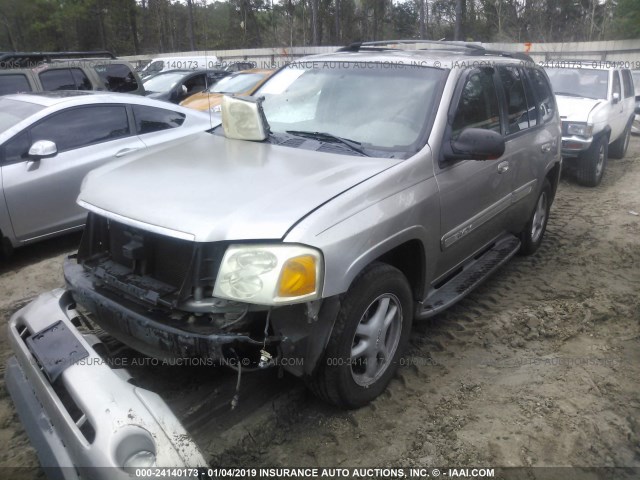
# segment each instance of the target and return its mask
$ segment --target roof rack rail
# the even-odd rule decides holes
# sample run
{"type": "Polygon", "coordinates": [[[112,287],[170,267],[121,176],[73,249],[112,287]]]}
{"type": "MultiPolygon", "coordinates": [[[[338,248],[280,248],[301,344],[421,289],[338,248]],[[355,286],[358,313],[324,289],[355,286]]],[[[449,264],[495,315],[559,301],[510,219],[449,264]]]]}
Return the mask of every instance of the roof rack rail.
{"type": "Polygon", "coordinates": [[[357,42],[338,49],[338,52],[358,52],[364,50],[393,50],[393,47],[385,48],[380,48],[385,46],[398,45],[425,44],[451,48],[464,50],[466,55],[492,55],[516,58],[528,62],[533,62],[533,60],[528,54],[517,52],[511,52],[496,50],[490,50],[476,43],[463,42],[459,41],[425,40],[388,40],[384,41],[357,42]]]}
{"type": "Polygon", "coordinates": [[[447,46],[473,50],[473,51],[485,49],[480,45],[466,42],[450,41],[424,40],[387,40],[383,41],[355,42],[339,49],[340,52],[357,52],[361,50],[372,50],[387,45],[393,45],[404,44],[408,45],[415,44],[432,44],[447,47],[447,46]]]}
{"type": "Polygon", "coordinates": [[[42,62],[47,63],[56,60],[65,60],[91,58],[116,59],[116,57],[112,52],[104,50],[105,51],[80,51],[58,52],[4,52],[0,53],[0,65],[3,68],[19,68],[30,67],[42,62]]]}

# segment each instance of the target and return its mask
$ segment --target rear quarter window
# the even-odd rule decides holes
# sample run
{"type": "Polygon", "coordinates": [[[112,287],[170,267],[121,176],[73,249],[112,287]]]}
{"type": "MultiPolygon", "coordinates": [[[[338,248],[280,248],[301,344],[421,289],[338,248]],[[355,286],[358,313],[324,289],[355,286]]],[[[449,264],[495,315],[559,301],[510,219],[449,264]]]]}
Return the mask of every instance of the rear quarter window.
{"type": "Polygon", "coordinates": [[[96,72],[104,83],[107,90],[114,92],[125,93],[138,91],[139,86],[136,77],[132,70],[126,64],[106,64],[104,65],[98,65],[94,67],[96,72]]]}
{"type": "Polygon", "coordinates": [[[185,114],[166,109],[137,105],[132,105],[135,121],[137,134],[145,134],[180,127],[184,122],[186,118],[185,114]]]}
{"type": "Polygon", "coordinates": [[[552,121],[555,116],[556,108],[554,96],[546,76],[543,72],[535,68],[528,69],[531,85],[535,95],[541,123],[546,123],[552,121]]]}

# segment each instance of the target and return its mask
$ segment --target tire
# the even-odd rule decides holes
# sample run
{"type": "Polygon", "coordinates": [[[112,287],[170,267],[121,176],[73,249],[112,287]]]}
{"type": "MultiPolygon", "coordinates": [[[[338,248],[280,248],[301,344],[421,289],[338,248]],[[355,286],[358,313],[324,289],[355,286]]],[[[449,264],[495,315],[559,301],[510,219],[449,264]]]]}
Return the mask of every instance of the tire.
{"type": "Polygon", "coordinates": [[[405,276],[396,268],[386,264],[374,263],[357,278],[342,299],[340,309],[324,355],[314,375],[307,380],[308,387],[320,398],[339,407],[348,409],[362,407],[380,395],[388,385],[398,366],[398,361],[406,347],[409,338],[413,317],[413,305],[411,289],[405,276]],[[390,319],[388,325],[384,326],[384,319],[390,319]],[[380,323],[371,325],[379,318],[380,323]]]}
{"type": "Polygon", "coordinates": [[[525,256],[530,255],[536,252],[540,246],[542,242],[549,218],[549,214],[552,198],[551,183],[545,178],[542,189],[539,195],[530,218],[520,236],[521,246],[518,254],[525,256]]]}
{"type": "Polygon", "coordinates": [[[630,139],[631,131],[631,122],[629,122],[626,127],[621,136],[609,146],[609,157],[616,159],[622,159],[626,154],[628,147],[630,139]]]}
{"type": "Polygon", "coordinates": [[[576,174],[578,182],[584,186],[595,187],[601,182],[606,166],[608,154],[608,135],[603,135],[595,138],[589,149],[582,154],[577,160],[576,165],[576,174]]]}
{"type": "Polygon", "coordinates": [[[13,251],[13,247],[11,243],[8,238],[2,236],[1,231],[0,233],[0,258],[8,259],[12,255],[13,251]]]}

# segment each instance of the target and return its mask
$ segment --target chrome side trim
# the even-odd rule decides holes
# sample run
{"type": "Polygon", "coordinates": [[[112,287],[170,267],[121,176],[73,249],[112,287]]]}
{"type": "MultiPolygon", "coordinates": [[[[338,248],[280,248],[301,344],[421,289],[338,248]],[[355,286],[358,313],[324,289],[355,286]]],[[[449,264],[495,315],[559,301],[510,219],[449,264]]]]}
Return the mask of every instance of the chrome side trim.
{"type": "Polygon", "coordinates": [[[521,200],[530,194],[535,191],[535,187],[539,181],[536,179],[534,179],[515,189],[512,194],[512,203],[515,203],[521,200]]]}
{"type": "Polygon", "coordinates": [[[512,195],[511,193],[501,199],[462,224],[459,225],[444,235],[441,240],[441,249],[444,250],[450,247],[454,244],[498,215],[512,204],[512,195]]]}

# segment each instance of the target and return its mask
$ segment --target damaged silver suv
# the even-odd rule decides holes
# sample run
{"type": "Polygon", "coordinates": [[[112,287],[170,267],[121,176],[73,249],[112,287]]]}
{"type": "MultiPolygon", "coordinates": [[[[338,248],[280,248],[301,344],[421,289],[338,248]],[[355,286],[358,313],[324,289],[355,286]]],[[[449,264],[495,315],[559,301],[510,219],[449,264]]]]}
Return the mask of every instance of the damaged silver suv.
{"type": "MultiPolygon", "coordinates": [[[[555,101],[545,72],[524,56],[487,51],[475,45],[427,42],[406,45],[356,44],[334,53],[302,59],[278,71],[251,99],[224,97],[221,125],[144,154],[132,156],[90,173],[85,179],[78,202],[90,212],[79,253],[66,262],[64,269],[68,292],[15,315],[10,328],[24,339],[47,332],[29,330],[30,317],[45,314],[52,321],[82,314],[124,343],[155,358],[198,357],[252,369],[280,367],[303,379],[321,398],[347,409],[363,406],[382,393],[396,370],[415,320],[435,315],[458,301],[517,252],[531,255],[541,244],[560,175],[561,128],[555,101]]],[[[29,350],[42,356],[43,346],[29,350]]]]}

